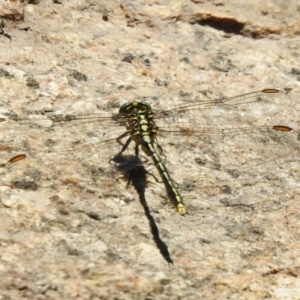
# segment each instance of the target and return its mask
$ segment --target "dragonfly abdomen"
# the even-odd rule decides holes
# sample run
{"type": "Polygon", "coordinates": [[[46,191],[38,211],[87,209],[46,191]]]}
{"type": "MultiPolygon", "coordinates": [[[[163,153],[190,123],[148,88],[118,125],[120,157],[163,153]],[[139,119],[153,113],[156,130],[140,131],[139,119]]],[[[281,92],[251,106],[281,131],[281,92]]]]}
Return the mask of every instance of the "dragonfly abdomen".
{"type": "MultiPolygon", "coordinates": [[[[148,147],[147,152],[152,154],[150,154],[150,155],[161,177],[166,189],[168,198],[171,204],[176,207],[177,211],[181,214],[183,215],[186,213],[186,209],[181,196],[174,184],[174,182],[170,176],[170,175],[161,158],[154,148],[158,148],[157,147],[155,143],[151,142],[150,137],[144,136],[144,140],[145,144],[144,143],[143,148],[148,147]]],[[[146,152],[145,149],[144,152],[146,152]]]]}

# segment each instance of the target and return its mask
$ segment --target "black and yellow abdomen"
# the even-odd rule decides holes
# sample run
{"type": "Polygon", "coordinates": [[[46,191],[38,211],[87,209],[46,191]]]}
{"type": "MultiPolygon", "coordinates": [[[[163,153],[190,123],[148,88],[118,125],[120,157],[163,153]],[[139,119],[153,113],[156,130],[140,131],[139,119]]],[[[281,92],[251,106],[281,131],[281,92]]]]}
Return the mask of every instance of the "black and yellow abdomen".
{"type": "Polygon", "coordinates": [[[124,119],[127,131],[116,140],[122,145],[121,153],[126,150],[131,141],[135,142],[136,156],[141,149],[146,155],[151,157],[161,177],[166,189],[168,198],[171,204],[176,208],[179,213],[183,215],[187,212],[181,196],[172,179],[157,150],[161,151],[159,145],[155,142],[158,128],[155,124],[151,107],[145,102],[133,102],[122,105],[119,111],[118,119],[124,119]],[[125,137],[129,137],[124,145],[121,141],[125,137]]]}

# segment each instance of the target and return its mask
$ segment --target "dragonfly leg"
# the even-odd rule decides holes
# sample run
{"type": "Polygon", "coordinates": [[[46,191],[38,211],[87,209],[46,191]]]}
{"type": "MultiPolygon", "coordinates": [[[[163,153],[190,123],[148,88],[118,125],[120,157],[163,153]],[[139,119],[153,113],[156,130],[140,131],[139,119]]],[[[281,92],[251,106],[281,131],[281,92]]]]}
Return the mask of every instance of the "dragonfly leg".
{"type": "Polygon", "coordinates": [[[124,133],[117,138],[116,140],[122,147],[120,152],[118,153],[121,154],[128,148],[128,147],[132,140],[132,139],[130,136],[125,143],[124,145],[121,140],[125,137],[129,135],[131,133],[127,132],[126,132],[124,133]]]}

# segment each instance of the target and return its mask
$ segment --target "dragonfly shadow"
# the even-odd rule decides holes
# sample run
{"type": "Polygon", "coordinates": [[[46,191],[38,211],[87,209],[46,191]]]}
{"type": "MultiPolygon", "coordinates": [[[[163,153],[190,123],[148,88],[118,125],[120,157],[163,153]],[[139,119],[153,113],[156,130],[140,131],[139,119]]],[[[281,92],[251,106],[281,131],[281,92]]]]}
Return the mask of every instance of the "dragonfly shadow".
{"type": "Polygon", "coordinates": [[[135,189],[139,197],[140,202],[144,210],[144,212],[149,222],[150,227],[153,239],[162,256],[169,264],[173,264],[173,261],[168,250],[168,248],[164,241],[160,238],[159,231],[154,219],[150,212],[146,199],[145,194],[145,190],[147,186],[146,178],[149,173],[145,168],[142,162],[138,157],[131,155],[126,155],[118,154],[111,159],[115,164],[117,170],[122,173],[122,174],[127,181],[127,188],[131,184],[135,189]]]}

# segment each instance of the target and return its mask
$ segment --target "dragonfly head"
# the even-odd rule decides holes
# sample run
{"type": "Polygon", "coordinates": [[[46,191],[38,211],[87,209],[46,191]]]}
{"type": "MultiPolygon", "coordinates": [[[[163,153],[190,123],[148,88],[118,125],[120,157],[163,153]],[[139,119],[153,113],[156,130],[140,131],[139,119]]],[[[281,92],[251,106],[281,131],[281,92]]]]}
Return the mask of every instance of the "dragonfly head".
{"type": "Polygon", "coordinates": [[[135,102],[126,103],[121,106],[119,110],[119,114],[130,114],[134,111],[151,112],[151,106],[146,102],[139,102],[133,101],[135,102]]]}

